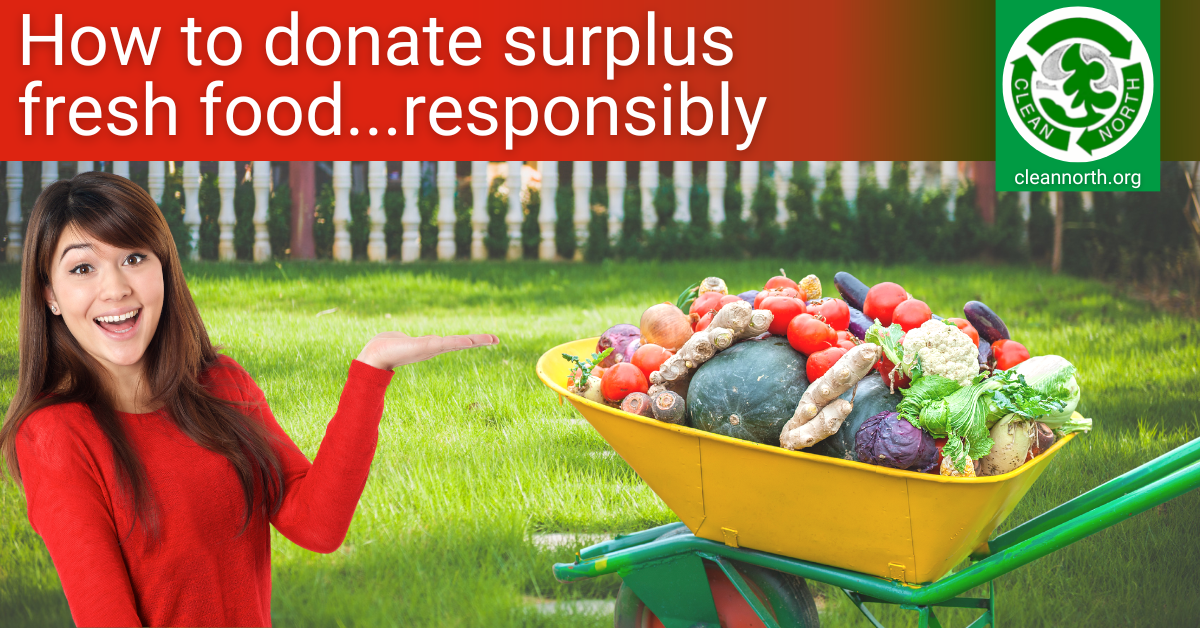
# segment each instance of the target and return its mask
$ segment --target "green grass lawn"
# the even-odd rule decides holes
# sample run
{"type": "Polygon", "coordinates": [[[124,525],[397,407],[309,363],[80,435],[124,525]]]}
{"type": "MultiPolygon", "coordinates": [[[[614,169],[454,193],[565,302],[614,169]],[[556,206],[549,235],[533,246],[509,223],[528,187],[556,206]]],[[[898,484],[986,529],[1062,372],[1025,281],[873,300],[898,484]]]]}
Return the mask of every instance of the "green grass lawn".
{"type": "MultiPolygon", "coordinates": [[[[720,275],[737,291],[761,286],[781,264],[759,261],[654,264],[553,265],[536,263],[375,265],[301,264],[197,264],[186,267],[190,286],[212,337],[257,379],[282,426],[311,458],[340,394],[348,363],[375,332],[396,329],[412,334],[497,333],[501,346],[452,354],[399,370],[390,388],[374,468],[345,545],[332,555],[311,554],[275,534],[273,616],[279,626],[609,626],[607,615],[538,612],[538,601],[612,598],[620,583],[615,576],[567,585],[553,580],[550,564],[572,559],[574,549],[539,550],[530,539],[547,532],[619,533],[675,521],[675,517],[600,437],[536,379],[533,363],[545,350],[561,342],[599,334],[613,323],[637,322],[644,307],[676,296],[681,288],[707,275],[720,275]]],[[[792,264],[788,275],[818,274],[831,294],[834,271],[848,269],[867,283],[896,280],[943,315],[954,315],[971,298],[989,303],[1033,354],[1058,353],[1077,364],[1083,395],[1079,411],[1095,420],[1096,429],[1066,448],[1005,524],[1008,529],[1200,434],[1200,324],[1115,295],[1112,287],[1023,267],[792,264]]],[[[999,618],[1006,626],[1192,626],[1200,612],[1200,492],[1192,492],[998,579],[999,618]]],[[[0,625],[69,625],[70,615],[48,553],[26,520],[23,496],[12,482],[0,482],[0,625]]],[[[16,387],[18,271],[12,264],[0,266],[0,407],[6,406],[16,387]]],[[[825,626],[869,626],[835,589],[815,585],[825,626]]],[[[914,612],[876,608],[886,621],[915,626],[914,612]]],[[[966,625],[968,614],[938,613],[952,625],[966,625]]]]}

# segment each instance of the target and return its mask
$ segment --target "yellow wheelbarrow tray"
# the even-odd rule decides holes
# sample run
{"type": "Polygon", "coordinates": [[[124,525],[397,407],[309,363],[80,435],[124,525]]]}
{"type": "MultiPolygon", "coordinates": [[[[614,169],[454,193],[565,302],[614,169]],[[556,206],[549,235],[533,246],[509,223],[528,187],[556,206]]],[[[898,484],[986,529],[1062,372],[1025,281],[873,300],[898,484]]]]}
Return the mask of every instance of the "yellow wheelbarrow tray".
{"type": "Polygon", "coordinates": [[[1004,475],[973,478],[959,478],[905,471],[759,444],[639,416],[590,401],[567,391],[566,378],[572,367],[561,354],[590,355],[597,345],[594,338],[559,345],[542,356],[537,365],[538,375],[548,386],[573,405],[697,537],[909,583],[935,582],[977,549],[1008,516],[1058,452],[1073,438],[1071,434],[1031,461],[1004,475]]]}
{"type": "Polygon", "coordinates": [[[862,604],[868,602],[899,604],[920,612],[920,625],[937,625],[932,606],[956,606],[986,609],[973,626],[992,623],[995,597],[972,599],[955,597],[1046,554],[1161,503],[1200,485],[1200,438],[1104,484],[989,541],[989,537],[1008,516],[1058,452],[1076,436],[1068,435],[1031,461],[1002,476],[959,478],[903,471],[754,443],[637,416],[568,393],[565,382],[572,367],[561,354],[588,355],[595,351],[596,337],[562,344],[544,353],[535,367],[541,381],[571,403],[683,522],[623,536],[579,551],[576,562],[554,565],[555,576],[563,582],[618,572],[667,626],[715,625],[715,615],[699,563],[716,564],[767,626],[778,625],[742,576],[746,564],[840,586],[876,627],[880,625],[862,604]],[[969,556],[975,563],[949,576],[945,575],[969,556]],[[681,578],[702,579],[685,586],[681,578]]]}

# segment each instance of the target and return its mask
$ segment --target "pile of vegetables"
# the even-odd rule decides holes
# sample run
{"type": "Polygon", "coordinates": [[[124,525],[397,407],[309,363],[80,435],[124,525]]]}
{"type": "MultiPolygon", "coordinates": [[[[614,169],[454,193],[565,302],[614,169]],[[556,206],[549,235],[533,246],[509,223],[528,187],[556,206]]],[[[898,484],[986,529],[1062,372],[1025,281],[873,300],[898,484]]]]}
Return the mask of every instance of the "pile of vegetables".
{"type": "Polygon", "coordinates": [[[637,324],[619,324],[601,334],[595,353],[586,359],[563,354],[576,365],[568,383],[573,393],[635,415],[771,445],[915,472],[967,477],[1008,473],[1035,457],[1067,433],[1091,430],[1091,420],[1074,418],[1080,394],[1073,364],[1058,355],[1032,356],[1025,346],[1011,338],[1006,324],[986,305],[974,300],[964,305],[964,318],[941,318],[895,283],[885,282],[869,287],[844,271],[833,278],[840,297],[823,296],[820,279],[811,274],[796,283],[782,271],[758,289],[731,295],[725,281],[711,276],[683,291],[675,301],[650,306],[637,324]]]}

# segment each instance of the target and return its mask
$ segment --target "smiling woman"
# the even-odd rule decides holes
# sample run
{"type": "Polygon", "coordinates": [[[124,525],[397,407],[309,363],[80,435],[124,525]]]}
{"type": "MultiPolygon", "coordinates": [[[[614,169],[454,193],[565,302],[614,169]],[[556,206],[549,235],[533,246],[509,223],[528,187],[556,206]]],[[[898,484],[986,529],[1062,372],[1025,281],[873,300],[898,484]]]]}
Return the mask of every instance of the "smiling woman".
{"type": "Polygon", "coordinates": [[[394,368],[453,350],[498,343],[494,334],[412,338],[395,331],[372,338],[351,364],[340,404],[312,464],[274,420],[263,394],[245,370],[213,347],[189,292],[166,221],[149,195],[123,177],[89,172],[45,188],[32,212],[22,271],[18,385],[0,432],[0,445],[12,476],[23,484],[29,520],[49,549],[77,625],[270,625],[270,524],[301,547],[329,553],[341,546],[364,486],[376,446],[384,394],[394,368]]]}

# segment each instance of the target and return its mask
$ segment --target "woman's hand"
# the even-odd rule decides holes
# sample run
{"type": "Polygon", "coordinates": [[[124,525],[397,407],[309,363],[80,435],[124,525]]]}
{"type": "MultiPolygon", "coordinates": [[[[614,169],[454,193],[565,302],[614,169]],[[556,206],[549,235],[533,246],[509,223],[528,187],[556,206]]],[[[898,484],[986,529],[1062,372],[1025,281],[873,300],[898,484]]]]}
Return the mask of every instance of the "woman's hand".
{"type": "Polygon", "coordinates": [[[358,360],[376,368],[390,370],[398,366],[419,362],[446,352],[476,347],[496,345],[500,342],[496,335],[486,334],[457,335],[444,337],[432,335],[413,338],[401,332],[385,332],[379,334],[367,343],[358,356],[358,360]]]}

